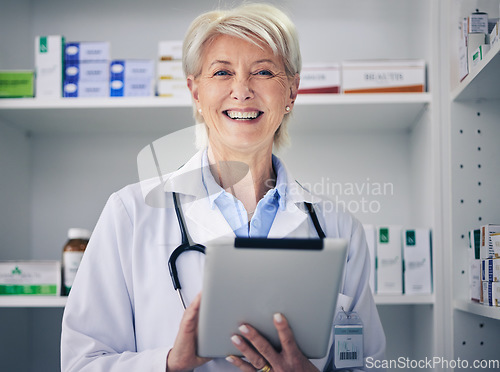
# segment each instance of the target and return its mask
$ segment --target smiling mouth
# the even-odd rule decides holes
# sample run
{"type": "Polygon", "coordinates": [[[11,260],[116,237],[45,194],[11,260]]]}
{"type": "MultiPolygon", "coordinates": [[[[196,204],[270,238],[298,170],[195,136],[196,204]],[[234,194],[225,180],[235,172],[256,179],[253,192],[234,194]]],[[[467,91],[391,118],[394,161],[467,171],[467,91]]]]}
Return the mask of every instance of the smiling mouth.
{"type": "Polygon", "coordinates": [[[243,112],[226,110],[222,112],[231,119],[236,120],[252,120],[256,119],[262,115],[264,113],[261,111],[257,111],[243,112]]]}

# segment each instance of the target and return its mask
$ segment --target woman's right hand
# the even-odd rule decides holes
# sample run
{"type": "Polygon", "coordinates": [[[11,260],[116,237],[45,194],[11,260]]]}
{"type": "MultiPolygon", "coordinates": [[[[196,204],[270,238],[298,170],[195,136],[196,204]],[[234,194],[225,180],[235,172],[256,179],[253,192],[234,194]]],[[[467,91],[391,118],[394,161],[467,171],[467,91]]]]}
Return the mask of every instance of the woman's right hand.
{"type": "Polygon", "coordinates": [[[166,372],[179,372],[190,371],[197,367],[210,361],[210,359],[198,357],[196,353],[198,322],[198,318],[201,300],[201,292],[186,309],[183,315],[178,333],[173,348],[168,352],[166,372]]]}

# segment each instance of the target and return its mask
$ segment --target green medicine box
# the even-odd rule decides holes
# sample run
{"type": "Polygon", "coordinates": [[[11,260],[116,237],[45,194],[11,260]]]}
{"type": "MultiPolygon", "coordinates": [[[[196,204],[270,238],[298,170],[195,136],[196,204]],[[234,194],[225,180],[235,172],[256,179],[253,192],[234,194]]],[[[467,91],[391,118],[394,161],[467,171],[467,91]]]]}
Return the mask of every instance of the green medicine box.
{"type": "Polygon", "coordinates": [[[30,70],[0,70],[0,98],[11,98],[34,97],[34,71],[30,70]]]}

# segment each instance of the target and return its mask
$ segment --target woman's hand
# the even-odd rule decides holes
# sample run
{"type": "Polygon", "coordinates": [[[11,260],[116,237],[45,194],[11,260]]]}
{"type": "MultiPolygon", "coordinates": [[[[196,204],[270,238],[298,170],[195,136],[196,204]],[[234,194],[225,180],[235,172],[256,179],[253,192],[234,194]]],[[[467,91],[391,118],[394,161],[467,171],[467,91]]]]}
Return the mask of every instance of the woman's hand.
{"type": "MultiPolygon", "coordinates": [[[[276,351],[270,343],[252,327],[248,325],[242,325],[239,329],[244,337],[234,335],[231,339],[236,348],[241,351],[248,361],[248,362],[234,356],[229,356],[227,360],[245,372],[254,372],[269,366],[273,372],[288,372],[292,371],[296,372],[319,371],[304,355],[298,347],[291,329],[285,317],[281,314],[274,314],[274,324],[277,330],[282,348],[281,352],[276,351]]],[[[268,368],[263,370],[269,371],[268,368]]]]}
{"type": "Polygon", "coordinates": [[[177,372],[190,371],[199,366],[209,361],[209,358],[201,358],[196,355],[198,321],[198,317],[201,299],[201,292],[186,309],[183,315],[178,333],[173,347],[169,352],[167,358],[167,372],[177,372]]]}

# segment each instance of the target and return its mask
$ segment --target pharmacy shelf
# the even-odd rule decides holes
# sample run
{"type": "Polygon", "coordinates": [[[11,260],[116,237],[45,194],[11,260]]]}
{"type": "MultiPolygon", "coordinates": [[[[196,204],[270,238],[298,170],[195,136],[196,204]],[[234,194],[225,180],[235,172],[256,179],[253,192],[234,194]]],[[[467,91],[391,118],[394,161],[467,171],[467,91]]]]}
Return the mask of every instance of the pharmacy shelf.
{"type": "Polygon", "coordinates": [[[493,319],[500,320],[500,308],[498,307],[487,306],[467,300],[455,300],[454,305],[456,309],[465,312],[485,317],[493,319]]]}
{"type": "MultiPolygon", "coordinates": [[[[109,97],[107,98],[79,98],[43,99],[32,98],[0,100],[0,120],[33,133],[49,133],[60,132],[79,133],[90,132],[95,133],[137,132],[152,131],[166,134],[193,125],[191,102],[187,100],[162,97],[149,97],[127,98],[109,97]]],[[[344,95],[340,94],[308,95],[299,95],[294,113],[293,121],[299,123],[307,123],[307,126],[295,126],[300,130],[316,130],[336,128],[357,130],[362,129],[378,130],[383,129],[409,129],[431,101],[432,97],[430,93],[404,93],[402,94],[360,94],[344,95]],[[328,122],[311,121],[312,116],[323,118],[328,122]],[[374,118],[384,118],[376,122],[374,118]]]]}
{"type": "Polygon", "coordinates": [[[419,305],[434,304],[435,300],[435,296],[433,294],[423,295],[381,295],[377,294],[373,296],[377,305],[419,305]]]}
{"type": "Polygon", "coordinates": [[[500,71],[500,41],[486,54],[485,58],[476,65],[469,74],[458,86],[451,94],[451,99],[454,101],[463,101],[487,99],[492,100],[500,99],[500,74],[497,73],[500,71]]]}
{"type": "MultiPolygon", "coordinates": [[[[25,296],[19,295],[17,296],[0,296],[0,308],[9,307],[64,307],[66,304],[67,297],[61,296],[25,296]]],[[[410,296],[404,295],[374,295],[376,305],[417,305],[434,304],[435,299],[433,295],[414,295],[410,296]]]]}
{"type": "Polygon", "coordinates": [[[0,308],[9,307],[31,307],[35,308],[42,307],[64,307],[66,303],[67,297],[63,296],[39,296],[17,295],[13,295],[11,296],[0,296],[0,308]]]}

